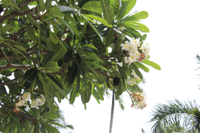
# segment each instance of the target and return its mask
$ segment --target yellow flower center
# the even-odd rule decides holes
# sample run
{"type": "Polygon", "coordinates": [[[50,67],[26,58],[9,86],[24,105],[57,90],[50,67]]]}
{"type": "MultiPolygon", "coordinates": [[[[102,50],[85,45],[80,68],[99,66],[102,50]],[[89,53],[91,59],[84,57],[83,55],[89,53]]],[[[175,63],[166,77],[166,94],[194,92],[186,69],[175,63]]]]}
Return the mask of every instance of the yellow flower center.
{"type": "Polygon", "coordinates": [[[28,95],[26,94],[24,95],[25,99],[28,95]]]}
{"type": "Polygon", "coordinates": [[[125,44],[124,47],[127,48],[127,44],[125,44]]]}
{"type": "Polygon", "coordinates": [[[134,59],[134,57],[132,56],[129,57],[132,59],[134,59]]]}
{"type": "Polygon", "coordinates": [[[133,43],[136,43],[136,40],[134,40],[133,43]]]}

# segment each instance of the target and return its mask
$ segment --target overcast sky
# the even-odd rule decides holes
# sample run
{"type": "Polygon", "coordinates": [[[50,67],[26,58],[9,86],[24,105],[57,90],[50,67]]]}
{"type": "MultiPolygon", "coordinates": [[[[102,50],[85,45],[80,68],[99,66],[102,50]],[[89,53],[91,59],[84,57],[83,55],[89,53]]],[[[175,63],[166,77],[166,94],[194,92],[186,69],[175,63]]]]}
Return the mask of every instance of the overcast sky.
{"type": "MultiPolygon", "coordinates": [[[[133,11],[138,10],[138,11],[145,10],[149,13],[149,17],[141,22],[148,26],[150,30],[147,39],[151,46],[150,52],[151,60],[157,63],[161,66],[161,72],[150,68],[150,73],[143,73],[146,83],[141,86],[147,94],[147,108],[141,110],[137,110],[131,107],[131,100],[127,94],[123,94],[123,99],[125,103],[125,111],[120,110],[118,103],[116,101],[115,108],[113,126],[113,133],[141,133],[141,128],[143,128],[147,131],[149,127],[147,123],[151,116],[151,111],[156,103],[164,103],[168,100],[172,99],[173,97],[183,101],[189,99],[196,99],[200,106],[200,91],[196,85],[200,84],[200,78],[198,81],[197,71],[194,70],[197,68],[195,57],[197,53],[200,53],[200,44],[199,40],[200,36],[199,32],[200,30],[200,0],[138,0],[133,10],[133,11]]],[[[69,104],[67,100],[62,101],[61,108],[64,112],[65,117],[67,122],[75,127],[73,133],[109,133],[109,127],[111,104],[111,97],[106,99],[99,105],[93,97],[87,105],[87,110],[85,110],[80,98],[77,98],[73,106],[69,104]]],[[[69,131],[63,131],[64,133],[69,131]]]]}

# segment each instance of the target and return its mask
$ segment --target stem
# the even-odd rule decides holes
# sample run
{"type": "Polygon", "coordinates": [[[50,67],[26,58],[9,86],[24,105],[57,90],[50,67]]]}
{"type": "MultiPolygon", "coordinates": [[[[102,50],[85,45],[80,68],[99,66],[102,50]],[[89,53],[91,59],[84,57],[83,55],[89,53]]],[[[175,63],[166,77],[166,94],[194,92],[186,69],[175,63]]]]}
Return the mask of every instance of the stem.
{"type": "Polygon", "coordinates": [[[114,101],[115,103],[114,98],[114,91],[113,89],[112,100],[111,111],[110,124],[110,128],[109,133],[112,133],[112,127],[113,123],[114,109],[114,101]]]}

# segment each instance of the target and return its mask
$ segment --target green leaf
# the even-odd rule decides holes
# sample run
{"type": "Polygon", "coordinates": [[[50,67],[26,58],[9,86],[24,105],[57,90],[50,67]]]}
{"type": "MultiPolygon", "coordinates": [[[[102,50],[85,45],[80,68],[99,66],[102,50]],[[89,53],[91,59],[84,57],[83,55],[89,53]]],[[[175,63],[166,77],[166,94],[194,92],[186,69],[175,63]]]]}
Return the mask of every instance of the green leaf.
{"type": "Polygon", "coordinates": [[[113,80],[113,85],[116,86],[120,83],[120,79],[117,77],[116,76],[113,80]]]}
{"type": "Polygon", "coordinates": [[[106,71],[108,71],[106,68],[96,63],[92,62],[86,62],[94,66],[95,67],[100,68],[106,71]]]}
{"type": "Polygon", "coordinates": [[[59,93],[65,97],[67,95],[63,90],[62,86],[54,79],[54,77],[48,74],[47,73],[45,77],[49,80],[49,81],[55,88],[59,93]]]}
{"type": "Polygon", "coordinates": [[[67,26],[73,35],[74,35],[74,31],[75,31],[77,36],[79,36],[79,31],[78,33],[77,29],[72,26],[69,26],[71,25],[67,22],[61,19],[58,20],[62,23],[62,24],[67,26]]]}
{"type": "Polygon", "coordinates": [[[143,79],[143,77],[141,73],[138,69],[138,67],[134,64],[136,63],[132,63],[131,67],[133,68],[136,73],[140,78],[141,79],[143,79]]]}
{"type": "Polygon", "coordinates": [[[50,34],[49,36],[49,29],[42,23],[40,23],[40,29],[42,33],[43,33],[46,38],[49,38],[50,34]]]}
{"type": "Polygon", "coordinates": [[[66,64],[69,63],[72,58],[72,50],[69,50],[64,56],[64,60],[63,60],[66,64]]]}
{"type": "Polygon", "coordinates": [[[145,34],[140,38],[140,42],[144,41],[146,39],[147,35],[148,34],[145,34]]]}
{"type": "Polygon", "coordinates": [[[124,24],[127,24],[133,28],[134,29],[139,30],[143,32],[149,32],[148,26],[147,28],[144,24],[138,23],[133,23],[127,22],[124,24]]]}
{"type": "Polygon", "coordinates": [[[85,52],[85,54],[89,57],[87,58],[95,59],[103,63],[104,63],[102,59],[98,57],[95,53],[89,52],[85,52]]]}
{"type": "Polygon", "coordinates": [[[93,72],[97,77],[98,79],[99,77],[99,75],[94,69],[88,62],[85,62],[85,64],[88,68],[91,72],[92,70],[92,74],[93,72]]]}
{"type": "Polygon", "coordinates": [[[98,50],[94,45],[90,44],[85,44],[81,46],[84,47],[88,47],[93,49],[98,50]]]}
{"type": "Polygon", "coordinates": [[[136,66],[139,68],[140,68],[146,72],[149,72],[149,68],[139,62],[135,62],[136,66]]]}
{"type": "Polygon", "coordinates": [[[116,35],[115,29],[114,31],[111,27],[108,31],[106,38],[106,46],[108,46],[112,44],[115,38],[115,33],[116,35]]]}
{"type": "Polygon", "coordinates": [[[43,11],[41,12],[45,11],[45,7],[46,9],[45,4],[43,0],[37,0],[37,4],[40,9],[40,11],[43,11]]]}
{"type": "Polygon", "coordinates": [[[114,13],[113,12],[111,8],[110,7],[110,0],[100,0],[103,12],[104,19],[109,23],[107,24],[112,24],[113,22],[114,13]]]}
{"type": "Polygon", "coordinates": [[[76,54],[76,59],[77,61],[80,74],[83,75],[85,74],[83,70],[83,67],[81,58],[79,54],[76,54]]]}
{"type": "Polygon", "coordinates": [[[59,6],[61,12],[64,13],[75,13],[76,12],[75,9],[68,6],[59,6]]]}
{"type": "Polygon", "coordinates": [[[18,7],[18,5],[13,1],[15,0],[4,0],[3,3],[3,4],[8,5],[17,9],[20,11],[22,10],[18,7]]]}
{"type": "Polygon", "coordinates": [[[136,0],[129,0],[128,4],[126,8],[126,13],[125,11],[124,17],[126,15],[132,10],[136,3],[136,0]]]}
{"type": "Polygon", "coordinates": [[[50,61],[54,53],[55,52],[48,51],[44,58],[43,59],[41,66],[42,66],[48,62],[49,61],[50,61]]]}
{"type": "Polygon", "coordinates": [[[158,70],[161,70],[161,67],[159,65],[152,61],[146,59],[142,61],[143,63],[148,65],[158,70]]]}
{"type": "Polygon", "coordinates": [[[141,19],[146,19],[148,16],[148,12],[144,11],[141,11],[131,16],[126,18],[126,19],[123,20],[125,21],[139,21],[141,19]]]}
{"type": "Polygon", "coordinates": [[[54,72],[58,72],[59,70],[59,68],[57,62],[50,61],[46,63],[43,67],[48,70],[54,72]]]}
{"type": "Polygon", "coordinates": [[[70,99],[69,100],[70,104],[73,104],[75,100],[76,96],[76,88],[72,88],[72,92],[70,94],[70,99]]]}
{"type": "Polygon", "coordinates": [[[97,13],[102,14],[103,10],[102,11],[101,3],[98,1],[90,1],[86,3],[81,7],[81,9],[89,11],[92,11],[97,13]]]}
{"type": "Polygon", "coordinates": [[[27,25],[26,29],[28,34],[32,41],[33,39],[34,41],[37,40],[36,35],[35,37],[35,32],[31,26],[29,25],[27,25]]]}
{"type": "Polygon", "coordinates": [[[97,34],[102,42],[103,42],[103,36],[102,38],[101,34],[93,25],[85,16],[81,14],[81,15],[89,24],[97,34]]]}
{"type": "Polygon", "coordinates": [[[51,60],[51,61],[55,61],[56,63],[63,55],[64,57],[64,54],[68,51],[66,49],[61,46],[60,46],[58,47],[57,47],[56,51],[51,60]]]}
{"type": "Polygon", "coordinates": [[[38,70],[35,68],[31,68],[31,69],[25,72],[24,77],[24,78],[27,82],[32,83],[35,79],[37,76],[38,70]]]}
{"type": "Polygon", "coordinates": [[[111,24],[107,24],[109,23],[104,19],[100,17],[92,15],[84,15],[86,16],[96,20],[108,27],[112,27],[112,25],[111,24]]]}
{"type": "Polygon", "coordinates": [[[53,106],[49,96],[50,94],[50,93],[47,86],[48,85],[45,78],[41,75],[39,73],[40,78],[42,81],[43,86],[46,98],[47,98],[47,102],[49,106],[51,114],[52,113],[55,112],[53,110],[53,106]]]}
{"type": "Polygon", "coordinates": [[[22,46],[18,45],[14,45],[14,47],[15,47],[25,52],[26,52],[26,49],[22,46]]]}
{"type": "Polygon", "coordinates": [[[50,8],[50,10],[49,15],[53,15],[52,16],[57,18],[62,19],[62,15],[60,10],[61,9],[57,7],[54,7],[50,8]]]}
{"type": "Polygon", "coordinates": [[[71,67],[69,67],[67,75],[68,75],[67,80],[69,84],[72,84],[75,79],[76,75],[77,77],[78,68],[77,63],[74,61],[71,67]]]}
{"type": "Polygon", "coordinates": [[[5,34],[7,32],[5,31],[9,31],[14,30],[12,29],[16,26],[11,24],[7,24],[3,27],[2,27],[1,31],[3,31],[1,32],[5,34]]]}
{"type": "Polygon", "coordinates": [[[46,39],[46,43],[47,47],[49,50],[54,52],[55,50],[55,45],[52,43],[50,38],[48,39],[46,39]]]}

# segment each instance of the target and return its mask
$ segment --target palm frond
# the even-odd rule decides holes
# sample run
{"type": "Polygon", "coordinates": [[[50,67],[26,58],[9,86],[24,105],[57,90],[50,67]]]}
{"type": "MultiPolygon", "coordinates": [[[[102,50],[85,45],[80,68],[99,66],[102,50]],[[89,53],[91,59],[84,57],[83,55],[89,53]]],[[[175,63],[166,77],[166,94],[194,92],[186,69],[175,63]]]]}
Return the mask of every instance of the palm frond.
{"type": "Polygon", "coordinates": [[[171,132],[178,130],[181,131],[185,130],[187,131],[191,130],[190,131],[196,128],[198,128],[200,120],[199,118],[200,114],[198,107],[195,101],[191,102],[191,101],[186,102],[182,102],[176,99],[172,100],[167,102],[169,103],[165,104],[160,104],[156,105],[152,113],[152,117],[149,122],[152,124],[153,122],[153,125],[151,129],[152,133],[171,132]]]}

